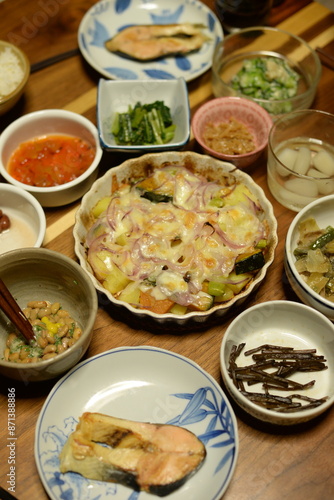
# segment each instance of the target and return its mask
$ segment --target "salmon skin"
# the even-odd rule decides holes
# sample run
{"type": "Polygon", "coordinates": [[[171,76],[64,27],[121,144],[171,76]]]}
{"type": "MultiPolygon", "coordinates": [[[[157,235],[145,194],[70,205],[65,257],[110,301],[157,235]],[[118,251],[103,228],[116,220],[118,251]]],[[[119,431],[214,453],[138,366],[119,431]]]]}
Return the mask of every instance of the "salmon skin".
{"type": "Polygon", "coordinates": [[[156,25],[135,25],[124,29],[112,38],[105,42],[105,46],[109,51],[120,53],[137,60],[143,61],[147,61],[173,55],[184,55],[200,49],[205,42],[210,38],[202,33],[203,25],[187,23],[182,24],[156,25]]]}
{"type": "Polygon", "coordinates": [[[76,472],[89,479],[119,483],[136,491],[145,491],[162,497],[171,493],[183,485],[202,465],[206,456],[206,450],[204,444],[191,432],[184,428],[172,425],[144,423],[122,419],[98,413],[85,412],[80,418],[76,429],[68,438],[60,454],[60,469],[61,473],[76,472]]]}

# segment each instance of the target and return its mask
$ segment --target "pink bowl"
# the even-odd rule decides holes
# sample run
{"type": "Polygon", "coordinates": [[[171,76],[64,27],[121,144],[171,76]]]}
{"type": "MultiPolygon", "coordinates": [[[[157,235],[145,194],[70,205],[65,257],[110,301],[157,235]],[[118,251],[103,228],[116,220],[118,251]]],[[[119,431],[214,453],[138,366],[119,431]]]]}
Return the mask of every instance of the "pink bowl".
{"type": "Polygon", "coordinates": [[[224,97],[213,99],[202,105],[195,113],[192,120],[192,130],[195,138],[206,153],[217,158],[230,162],[239,168],[244,168],[249,166],[257,160],[267,146],[269,132],[273,124],[272,118],[261,106],[248,99],[239,97],[224,97]],[[232,117],[246,126],[253,136],[256,147],[249,153],[237,155],[224,154],[216,151],[207,146],[203,140],[203,134],[206,124],[210,122],[215,123],[227,122],[232,117]]]}

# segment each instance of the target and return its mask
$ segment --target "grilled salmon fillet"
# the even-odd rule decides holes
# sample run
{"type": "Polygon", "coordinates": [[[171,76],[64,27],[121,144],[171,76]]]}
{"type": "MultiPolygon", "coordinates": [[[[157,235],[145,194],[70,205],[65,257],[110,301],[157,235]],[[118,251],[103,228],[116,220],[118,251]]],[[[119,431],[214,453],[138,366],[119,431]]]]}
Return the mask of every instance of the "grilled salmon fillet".
{"type": "Polygon", "coordinates": [[[138,491],[145,491],[162,497],[167,495],[181,486],[192,475],[201,467],[206,455],[205,446],[194,434],[186,429],[172,425],[144,423],[126,420],[98,413],[85,412],[80,418],[76,429],[69,437],[60,455],[60,469],[61,473],[76,472],[89,479],[119,483],[138,491]]]}
{"type": "Polygon", "coordinates": [[[181,24],[157,25],[139,25],[131,26],[122,30],[112,38],[105,42],[105,46],[109,51],[122,53],[134,59],[142,61],[152,60],[171,55],[183,55],[200,49],[204,42],[210,39],[202,33],[203,26],[189,23],[181,24]]]}

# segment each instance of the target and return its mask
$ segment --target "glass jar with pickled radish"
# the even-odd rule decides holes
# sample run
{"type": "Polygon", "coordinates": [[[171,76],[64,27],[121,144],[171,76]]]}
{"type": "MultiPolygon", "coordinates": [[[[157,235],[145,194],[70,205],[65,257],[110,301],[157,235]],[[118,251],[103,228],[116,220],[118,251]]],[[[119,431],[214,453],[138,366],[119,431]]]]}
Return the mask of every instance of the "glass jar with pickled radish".
{"type": "Polygon", "coordinates": [[[281,116],[274,124],[269,134],[268,149],[267,178],[268,186],[275,199],[284,206],[294,211],[298,212],[305,206],[318,198],[334,193],[334,115],[326,112],[315,110],[300,110],[281,116]]]}

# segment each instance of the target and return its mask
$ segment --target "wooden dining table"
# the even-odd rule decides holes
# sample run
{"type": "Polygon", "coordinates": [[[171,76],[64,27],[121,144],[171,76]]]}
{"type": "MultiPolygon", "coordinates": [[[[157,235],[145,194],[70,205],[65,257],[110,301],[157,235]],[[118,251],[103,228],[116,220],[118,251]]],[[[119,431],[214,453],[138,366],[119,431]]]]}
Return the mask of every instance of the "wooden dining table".
{"type": "MultiPolygon", "coordinates": [[[[0,133],[15,119],[27,113],[47,108],[60,108],[73,111],[86,117],[96,124],[96,108],[97,86],[101,75],[89,66],[78,50],[77,32],[80,22],[86,11],[96,2],[92,0],[5,0],[0,3],[0,38],[18,45],[27,55],[34,70],[31,74],[23,96],[11,111],[0,117],[0,133]],[[74,51],[65,59],[39,69],[35,64],[68,51],[74,51]]],[[[334,407],[315,420],[295,427],[274,427],[254,420],[242,411],[231,401],[238,423],[239,452],[236,467],[224,496],[225,500],[330,500],[334,498],[334,407]]],[[[95,324],[92,342],[85,356],[87,358],[117,347],[147,345],[166,349],[191,359],[214,378],[226,392],[221,378],[219,352],[224,333],[232,320],[241,311],[240,307],[215,323],[192,331],[158,331],[128,322],[116,312],[100,304],[95,324]]],[[[15,485],[10,491],[15,498],[22,500],[42,500],[48,498],[38,473],[34,457],[34,443],[36,423],[43,404],[56,381],[28,385],[0,377],[0,485],[5,491],[9,491],[8,404],[8,394],[15,390],[15,485]]],[[[307,0],[284,0],[272,8],[267,24],[280,27],[303,38],[315,49],[319,47],[334,57],[334,13],[322,4],[307,0]]],[[[284,271],[283,261],[285,237],[290,223],[296,214],[280,205],[272,196],[267,186],[266,163],[264,158],[246,172],[261,186],[273,206],[278,225],[278,244],[274,259],[261,286],[243,305],[243,309],[265,301],[278,300],[299,301],[289,287],[284,271]]],[[[75,260],[73,229],[76,211],[80,205],[79,201],[57,208],[45,208],[47,226],[44,247],[64,254],[75,260]]],[[[334,67],[324,59],[322,65],[322,74],[312,108],[334,113],[334,67]]],[[[203,102],[213,98],[210,69],[203,74],[187,84],[192,115],[203,102]]],[[[127,159],[126,154],[115,154],[104,152],[99,169],[99,175],[127,159]]],[[[192,136],[185,149],[201,152],[192,136]]],[[[214,0],[204,0],[205,4],[215,11],[214,0]]],[[[188,500],[208,500],[204,498],[193,497],[188,500]]]]}

